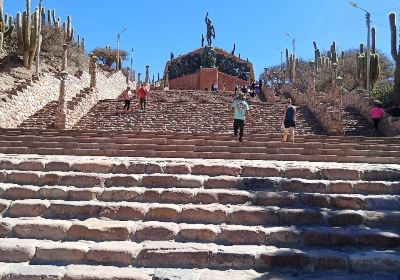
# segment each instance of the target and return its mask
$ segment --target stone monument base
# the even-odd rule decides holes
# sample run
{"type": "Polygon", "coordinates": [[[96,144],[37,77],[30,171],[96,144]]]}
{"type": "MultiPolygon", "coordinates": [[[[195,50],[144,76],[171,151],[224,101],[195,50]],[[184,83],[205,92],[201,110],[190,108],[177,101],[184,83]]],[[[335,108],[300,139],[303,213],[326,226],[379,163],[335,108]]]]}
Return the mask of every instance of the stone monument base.
{"type": "Polygon", "coordinates": [[[169,81],[169,89],[192,90],[210,90],[213,83],[217,85],[219,91],[223,91],[224,85],[225,83],[225,91],[234,91],[235,83],[241,88],[245,83],[247,86],[248,82],[247,81],[219,72],[217,68],[202,68],[195,73],[176,78],[169,81]]]}

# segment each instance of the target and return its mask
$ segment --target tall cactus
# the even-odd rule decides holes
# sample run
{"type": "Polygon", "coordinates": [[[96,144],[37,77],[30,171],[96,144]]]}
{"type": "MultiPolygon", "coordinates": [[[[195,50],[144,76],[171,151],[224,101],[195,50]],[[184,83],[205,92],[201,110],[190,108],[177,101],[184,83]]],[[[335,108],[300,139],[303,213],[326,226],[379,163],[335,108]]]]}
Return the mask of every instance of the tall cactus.
{"type": "Polygon", "coordinates": [[[37,35],[39,26],[39,21],[41,20],[41,16],[38,10],[35,11],[32,18],[30,10],[31,6],[30,0],[26,0],[26,10],[23,14],[22,19],[22,25],[18,27],[18,32],[22,33],[18,36],[22,38],[22,45],[24,61],[24,66],[30,69],[32,65],[36,52],[37,44],[40,39],[37,35]]]}
{"type": "Polygon", "coordinates": [[[395,13],[391,13],[389,14],[389,18],[391,33],[391,53],[393,58],[395,62],[394,83],[394,99],[395,105],[400,106],[400,46],[398,46],[397,41],[398,32],[397,29],[396,15],[395,13]]]}
{"type": "MultiPolygon", "coordinates": [[[[370,66],[369,77],[372,89],[374,88],[376,83],[379,78],[380,72],[380,67],[379,54],[376,53],[376,29],[374,26],[371,30],[372,40],[372,46],[370,54],[370,66]]],[[[357,77],[361,85],[366,88],[367,82],[367,59],[363,44],[360,44],[360,50],[359,54],[357,58],[357,77]]]]}
{"type": "Polygon", "coordinates": [[[10,36],[14,30],[15,26],[13,17],[11,15],[8,19],[7,14],[5,18],[3,14],[3,0],[0,0],[0,53],[3,49],[3,43],[5,38],[10,36]],[[8,20],[8,25],[7,23],[8,20]]]}
{"type": "Polygon", "coordinates": [[[314,61],[314,66],[315,70],[319,70],[321,67],[321,61],[322,63],[321,57],[321,53],[315,41],[313,41],[314,51],[314,56],[315,54],[314,61]]]}
{"type": "Polygon", "coordinates": [[[357,78],[358,80],[360,85],[365,86],[366,76],[366,57],[364,51],[364,44],[360,44],[359,53],[357,57],[357,78]]]}
{"type": "Polygon", "coordinates": [[[67,19],[66,30],[66,34],[65,34],[67,42],[68,41],[72,41],[74,37],[74,29],[72,27],[72,20],[71,16],[68,16],[67,19]]]}
{"type": "Polygon", "coordinates": [[[52,21],[54,26],[57,26],[57,22],[56,13],[55,9],[52,9],[51,11],[52,21]]]}
{"type": "Polygon", "coordinates": [[[375,54],[376,52],[376,29],[377,28],[373,27],[371,29],[371,53],[375,54]]]}
{"type": "Polygon", "coordinates": [[[336,49],[336,42],[334,41],[331,46],[330,51],[330,53],[331,63],[335,63],[338,64],[338,53],[336,49]]]}
{"type": "Polygon", "coordinates": [[[372,43],[371,53],[370,64],[370,76],[371,86],[372,90],[374,88],[376,83],[379,78],[380,72],[380,67],[379,54],[376,53],[376,28],[372,27],[371,31],[372,43]]]}

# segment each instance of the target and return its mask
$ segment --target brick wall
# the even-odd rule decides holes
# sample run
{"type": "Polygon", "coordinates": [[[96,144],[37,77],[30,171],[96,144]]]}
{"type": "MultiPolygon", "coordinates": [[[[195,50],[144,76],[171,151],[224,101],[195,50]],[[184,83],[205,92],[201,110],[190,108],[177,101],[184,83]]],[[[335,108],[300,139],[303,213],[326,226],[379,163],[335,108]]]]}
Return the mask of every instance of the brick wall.
{"type": "Polygon", "coordinates": [[[238,78],[219,72],[217,68],[202,68],[196,73],[180,77],[169,81],[169,89],[196,90],[204,90],[207,88],[209,91],[211,86],[215,81],[218,85],[219,90],[222,90],[224,82],[227,91],[234,91],[235,81],[240,87],[247,83],[247,81],[238,78]]]}
{"type": "Polygon", "coordinates": [[[191,89],[199,89],[199,82],[200,76],[198,72],[196,73],[180,77],[169,81],[169,88],[172,89],[190,90],[191,89]]]}

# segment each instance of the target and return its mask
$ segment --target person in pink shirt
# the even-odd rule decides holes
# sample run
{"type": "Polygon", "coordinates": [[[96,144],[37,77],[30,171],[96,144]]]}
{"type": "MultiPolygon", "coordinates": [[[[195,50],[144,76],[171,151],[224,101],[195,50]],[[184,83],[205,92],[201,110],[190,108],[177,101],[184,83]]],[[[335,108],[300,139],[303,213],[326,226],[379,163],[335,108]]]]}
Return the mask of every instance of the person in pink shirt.
{"type": "Polygon", "coordinates": [[[373,122],[374,126],[374,130],[377,132],[379,132],[379,125],[380,121],[384,115],[385,112],[384,111],[381,104],[377,103],[378,104],[375,104],[371,111],[371,115],[373,122]]]}

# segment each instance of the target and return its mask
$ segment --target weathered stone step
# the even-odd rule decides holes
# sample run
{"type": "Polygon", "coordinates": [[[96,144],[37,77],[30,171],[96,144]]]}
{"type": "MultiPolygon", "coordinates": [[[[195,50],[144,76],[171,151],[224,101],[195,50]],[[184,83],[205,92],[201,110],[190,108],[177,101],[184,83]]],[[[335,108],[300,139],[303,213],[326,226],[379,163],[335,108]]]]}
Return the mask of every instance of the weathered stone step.
{"type": "MultiPolygon", "coordinates": [[[[24,137],[21,135],[11,135],[5,134],[0,137],[1,141],[14,140],[23,140],[47,142],[70,142],[80,138],[80,142],[97,143],[115,143],[126,144],[135,143],[135,141],[142,141],[147,138],[148,143],[154,141],[163,141],[168,144],[183,143],[194,145],[202,145],[219,144],[237,146],[237,143],[232,142],[232,136],[217,135],[209,136],[203,136],[195,134],[190,135],[180,134],[149,134],[145,133],[132,135],[132,137],[123,136],[119,137],[112,136],[106,139],[102,136],[98,135],[82,133],[81,137],[76,137],[61,136],[59,133],[36,136],[31,134],[26,136],[26,131],[24,137]]],[[[282,136],[266,137],[255,136],[246,139],[246,146],[252,146],[254,145],[267,147],[271,145],[271,147],[317,147],[321,148],[372,149],[377,148],[388,149],[384,147],[395,147],[399,144],[400,140],[396,140],[391,138],[378,139],[374,140],[369,138],[362,140],[347,139],[323,138],[310,138],[297,137],[295,143],[281,143],[280,141],[282,136]]],[[[71,132],[71,136],[76,133],[71,132]]]]}
{"type": "Polygon", "coordinates": [[[152,241],[137,243],[124,241],[102,242],[62,242],[16,239],[0,239],[0,262],[15,263],[28,262],[32,264],[59,264],[64,265],[77,264],[111,265],[124,267],[132,265],[136,267],[196,268],[223,269],[255,269],[264,270],[288,268],[307,271],[336,269],[343,271],[365,271],[367,266],[375,271],[396,272],[400,270],[400,254],[396,251],[387,251],[343,249],[339,251],[331,249],[308,249],[304,250],[284,248],[279,248],[271,246],[242,245],[226,246],[211,244],[187,243],[179,243],[168,241],[152,241]]]}
{"type": "Polygon", "coordinates": [[[77,219],[84,220],[90,218],[105,218],[118,221],[137,221],[141,220],[170,222],[220,224],[253,225],[277,226],[304,225],[355,226],[367,226],[371,228],[392,228],[400,225],[400,211],[326,210],[295,208],[282,208],[271,206],[253,206],[209,204],[205,205],[185,204],[186,205],[131,202],[122,202],[74,201],[44,200],[36,199],[34,200],[22,200],[12,201],[2,200],[0,205],[4,213],[2,217],[40,217],[62,219],[77,219]]]}
{"type": "Polygon", "coordinates": [[[310,153],[314,149],[318,150],[313,153],[323,154],[327,154],[331,153],[338,154],[350,151],[355,155],[366,155],[376,152],[376,155],[389,156],[396,156],[398,144],[376,145],[354,144],[345,144],[305,143],[298,142],[294,143],[270,142],[260,142],[249,139],[245,139],[244,145],[240,145],[238,142],[232,141],[233,138],[224,141],[218,140],[179,140],[163,138],[143,139],[131,139],[114,141],[111,139],[102,142],[100,139],[80,138],[68,139],[71,141],[60,140],[56,138],[43,138],[41,139],[35,138],[28,142],[27,139],[22,138],[20,139],[4,139],[0,141],[2,146],[6,146],[22,144],[29,144],[33,148],[37,148],[47,144],[50,147],[55,147],[62,142],[65,147],[76,148],[92,148],[97,145],[100,148],[120,149],[123,150],[139,148],[156,149],[161,147],[154,147],[154,145],[164,145],[172,148],[178,146],[182,146],[191,151],[195,146],[200,151],[207,148],[220,149],[220,151],[232,151],[233,148],[242,152],[250,151],[252,150],[262,152],[273,152],[298,151],[295,149],[303,149],[310,153]]]}
{"type": "Polygon", "coordinates": [[[254,191],[308,193],[357,194],[396,195],[400,194],[400,181],[365,181],[323,180],[292,178],[270,177],[249,177],[217,176],[211,177],[203,175],[173,174],[122,174],[90,173],[72,172],[50,171],[46,172],[36,171],[25,171],[5,170],[0,172],[0,182],[23,185],[50,186],[68,186],[86,188],[98,187],[102,188],[117,187],[174,188],[209,189],[236,189],[254,191]]]}
{"type": "Polygon", "coordinates": [[[31,154],[54,155],[63,155],[90,156],[102,156],[125,157],[151,157],[186,158],[191,159],[195,158],[212,159],[232,159],[255,160],[276,160],[289,161],[304,160],[316,162],[332,162],[355,163],[378,163],[383,164],[392,163],[400,163],[399,158],[395,157],[350,156],[324,155],[290,154],[276,154],[254,153],[201,152],[185,151],[165,151],[143,150],[113,150],[91,149],[67,149],[62,147],[58,148],[29,148],[24,146],[22,147],[5,147],[0,148],[0,153],[13,154],[31,154]]]}
{"type": "MultiPolygon", "coordinates": [[[[72,139],[77,136],[82,138],[89,137],[94,139],[98,138],[109,139],[119,139],[124,141],[134,138],[142,138],[144,137],[148,139],[157,138],[163,138],[188,140],[195,139],[227,141],[232,139],[232,133],[203,133],[181,132],[152,132],[148,131],[134,132],[124,131],[123,135],[119,132],[108,131],[104,130],[89,131],[79,130],[61,131],[53,130],[11,129],[0,129],[1,133],[0,138],[5,140],[14,137],[18,140],[27,136],[34,137],[42,137],[49,136],[54,137],[59,140],[63,139],[65,140],[72,139]]],[[[391,144],[398,145],[400,141],[400,137],[362,137],[311,135],[298,135],[296,138],[296,142],[301,143],[309,143],[311,142],[344,144],[348,143],[369,145],[378,144],[391,144]]],[[[281,133],[277,134],[265,134],[259,133],[250,137],[252,141],[260,142],[271,141],[280,141],[282,137],[281,133]]]]}
{"type": "MultiPolygon", "coordinates": [[[[293,279],[289,273],[279,272],[266,272],[260,273],[253,270],[221,270],[199,269],[167,268],[134,268],[94,265],[70,265],[66,266],[44,265],[34,265],[19,263],[0,263],[0,279],[6,280],[25,279],[33,280],[40,279],[65,280],[108,280],[112,279],[121,280],[185,280],[219,280],[228,279],[253,280],[262,277],[283,277],[293,279]]],[[[336,275],[343,277],[362,277],[363,280],[370,280],[366,274],[349,274],[336,272],[336,275]]],[[[388,280],[392,280],[388,274],[383,273],[379,273],[375,275],[383,276],[388,280]]]]}
{"type": "Polygon", "coordinates": [[[151,174],[156,173],[219,176],[227,175],[230,176],[253,177],[273,177],[296,178],[326,180],[375,181],[400,181],[400,167],[397,165],[379,165],[324,163],[296,162],[281,162],[277,161],[273,162],[247,161],[217,161],[163,158],[165,159],[121,158],[100,157],[94,158],[85,158],[70,156],[40,156],[18,155],[5,155],[0,155],[0,167],[4,170],[35,171],[56,171],[90,173],[135,174],[151,174]]]}
{"type": "Polygon", "coordinates": [[[168,203],[183,204],[187,203],[196,204],[211,204],[216,203],[221,204],[240,205],[244,204],[266,206],[318,208],[362,210],[400,210],[400,196],[396,195],[325,194],[317,193],[302,193],[282,191],[251,191],[228,189],[204,189],[182,188],[155,188],[133,187],[113,187],[103,188],[99,187],[87,188],[79,188],[68,186],[51,186],[39,187],[35,186],[0,183],[0,198],[11,200],[40,199],[47,200],[86,201],[91,200],[109,202],[118,202],[122,201],[133,202],[160,203],[168,203]]]}
{"type": "Polygon", "coordinates": [[[166,241],[210,243],[224,245],[261,245],[290,246],[294,248],[301,248],[305,246],[333,247],[346,246],[392,249],[400,247],[400,237],[398,229],[388,230],[367,229],[351,227],[338,227],[334,228],[326,227],[274,227],[227,225],[191,224],[166,222],[116,221],[93,219],[82,221],[72,221],[35,218],[30,219],[18,218],[0,218],[0,237],[61,241],[68,241],[85,240],[98,242],[103,241],[133,241],[137,242],[152,241],[166,241]]]}

